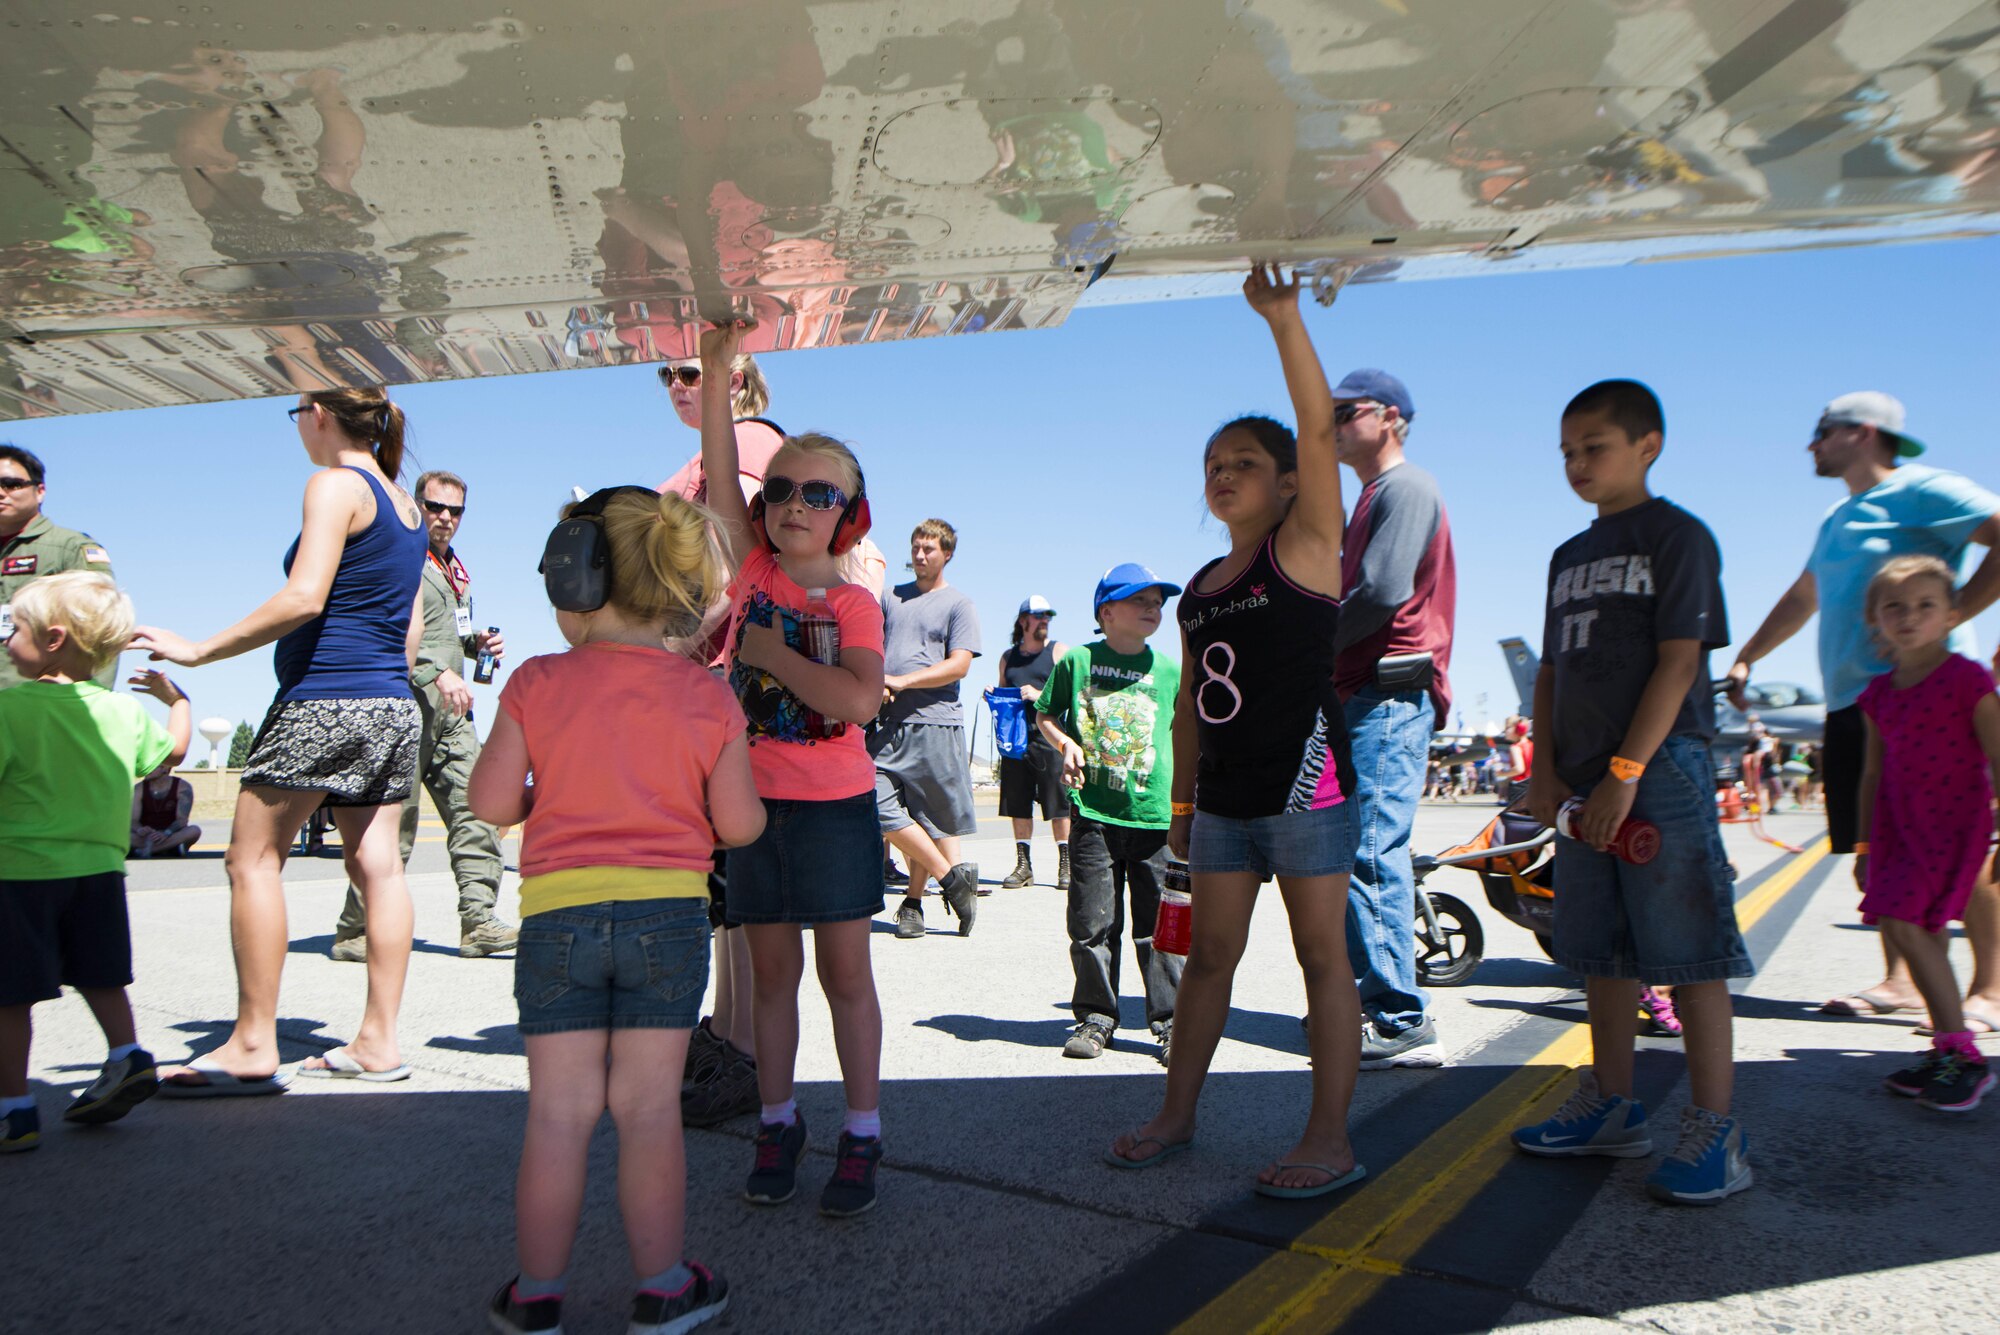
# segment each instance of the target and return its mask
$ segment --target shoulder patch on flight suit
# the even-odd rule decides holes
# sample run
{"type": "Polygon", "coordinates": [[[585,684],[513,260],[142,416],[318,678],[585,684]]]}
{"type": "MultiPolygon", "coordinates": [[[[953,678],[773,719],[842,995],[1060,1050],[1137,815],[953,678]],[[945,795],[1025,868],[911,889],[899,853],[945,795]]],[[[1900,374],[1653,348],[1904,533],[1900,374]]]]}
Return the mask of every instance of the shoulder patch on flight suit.
{"type": "Polygon", "coordinates": [[[0,576],[9,576],[30,575],[36,572],[38,564],[38,555],[28,555],[8,557],[0,561],[0,576]]]}
{"type": "Polygon", "coordinates": [[[82,550],[83,559],[88,563],[101,564],[109,564],[108,552],[100,545],[92,543],[85,545],[82,550]]]}

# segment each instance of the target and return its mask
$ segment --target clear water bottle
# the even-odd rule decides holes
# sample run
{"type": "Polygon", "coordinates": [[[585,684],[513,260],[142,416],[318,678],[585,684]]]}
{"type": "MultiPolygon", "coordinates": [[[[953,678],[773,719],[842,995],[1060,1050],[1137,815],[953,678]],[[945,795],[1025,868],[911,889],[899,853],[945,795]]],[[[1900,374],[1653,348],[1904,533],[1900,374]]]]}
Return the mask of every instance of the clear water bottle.
{"type": "MultiPolygon", "coordinates": [[[[807,602],[798,619],[802,652],[813,661],[829,666],[837,666],[839,662],[839,636],[838,623],[827,599],[827,591],[822,587],[807,590],[807,602]]],[[[844,722],[829,719],[815,711],[806,709],[804,725],[805,734],[808,739],[827,739],[842,736],[847,728],[844,722]]]]}
{"type": "Polygon", "coordinates": [[[1165,873],[1152,939],[1152,950],[1182,957],[1188,954],[1191,943],[1191,886],[1187,864],[1169,859],[1165,873]]]}
{"type": "MultiPolygon", "coordinates": [[[[1661,847],[1661,836],[1657,825],[1643,819],[1627,817],[1607,847],[1607,851],[1627,863],[1638,865],[1648,863],[1656,857],[1661,847]]],[[[1557,822],[1557,832],[1571,839],[1580,841],[1579,826],[1584,799],[1572,797],[1560,807],[1557,822]]]]}
{"type": "MultiPolygon", "coordinates": [[[[473,680],[477,683],[488,684],[493,681],[497,663],[496,656],[488,649],[482,649],[477,656],[473,680]]],[[[489,635],[496,636],[500,633],[498,626],[490,626],[486,629],[489,635]]]]}

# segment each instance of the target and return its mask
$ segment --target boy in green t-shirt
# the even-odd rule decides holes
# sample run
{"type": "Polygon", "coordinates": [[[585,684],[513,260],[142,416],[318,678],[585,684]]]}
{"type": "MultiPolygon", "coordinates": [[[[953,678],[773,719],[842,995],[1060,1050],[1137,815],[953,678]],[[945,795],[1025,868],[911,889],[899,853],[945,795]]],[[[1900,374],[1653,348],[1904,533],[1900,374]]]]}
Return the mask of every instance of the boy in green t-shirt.
{"type": "Polygon", "coordinates": [[[0,844],[0,1056],[0,1153],[37,1148],[40,1116],[27,1083],[32,1006],[71,986],[85,999],[111,1048],[99,1077],[65,1110],[65,1120],[87,1124],[116,1121],[158,1090],[154,1059],[139,1043],[125,987],[133,980],[123,872],[133,785],[163,761],[184,757],[191,733],[188,698],[163,675],[149,670],[132,679],[140,690],[171,706],[165,731],[135,703],[90,680],[131,640],[135,620],[131,602],[105,574],[71,571],[34,581],[15,595],[6,654],[23,683],[0,694],[0,844]]]}
{"type": "Polygon", "coordinates": [[[1171,725],[1180,683],[1179,665],[1148,647],[1146,640],[1160,625],[1165,599],[1182,592],[1134,562],[1113,567],[1098,583],[1092,605],[1104,638],[1071,650],[1060,660],[1034,705],[1036,726],[1062,756],[1064,783],[1075,794],[1067,916],[1075,983],[1071,1007],[1077,1023],[1062,1052],[1069,1058],[1097,1058],[1118,1026],[1119,943],[1126,919],[1121,889],[1129,892],[1134,953],[1144,981],[1148,1025],[1160,1041],[1159,1060],[1166,1064],[1182,958],[1153,951],[1152,938],[1167,861],[1166,839],[1171,820],[1172,752],[1171,725]]]}

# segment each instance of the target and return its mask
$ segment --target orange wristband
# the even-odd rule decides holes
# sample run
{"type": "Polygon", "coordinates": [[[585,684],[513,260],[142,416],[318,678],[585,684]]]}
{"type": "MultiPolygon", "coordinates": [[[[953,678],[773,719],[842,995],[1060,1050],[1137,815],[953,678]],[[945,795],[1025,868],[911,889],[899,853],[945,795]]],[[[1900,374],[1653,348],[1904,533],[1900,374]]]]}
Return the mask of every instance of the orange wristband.
{"type": "Polygon", "coordinates": [[[1856,856],[1869,854],[1870,849],[1869,841],[1856,841],[1853,846],[1853,852],[1856,856]]]}
{"type": "Polygon", "coordinates": [[[1171,814],[1178,816],[1195,814],[1196,810],[1195,804],[1190,802],[1171,802],[1171,814]]]}
{"type": "Polygon", "coordinates": [[[1609,773],[1622,784],[1633,784],[1644,774],[1646,765],[1615,755],[1609,763],[1609,773]]]}

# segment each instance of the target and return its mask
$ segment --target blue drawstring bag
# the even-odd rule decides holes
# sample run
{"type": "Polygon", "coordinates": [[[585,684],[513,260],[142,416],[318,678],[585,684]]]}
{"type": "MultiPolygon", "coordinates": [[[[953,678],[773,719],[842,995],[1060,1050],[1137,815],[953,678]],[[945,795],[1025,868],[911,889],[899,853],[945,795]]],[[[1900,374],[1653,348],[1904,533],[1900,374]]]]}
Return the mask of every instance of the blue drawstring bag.
{"type": "Polygon", "coordinates": [[[1026,756],[1028,744],[1027,703],[1022,699],[1018,688],[991,688],[984,693],[992,713],[996,746],[1000,755],[1007,758],[1019,759],[1026,756]]]}

